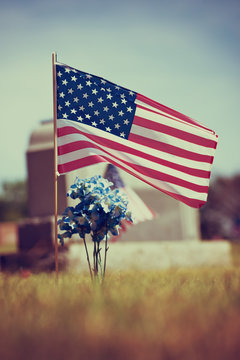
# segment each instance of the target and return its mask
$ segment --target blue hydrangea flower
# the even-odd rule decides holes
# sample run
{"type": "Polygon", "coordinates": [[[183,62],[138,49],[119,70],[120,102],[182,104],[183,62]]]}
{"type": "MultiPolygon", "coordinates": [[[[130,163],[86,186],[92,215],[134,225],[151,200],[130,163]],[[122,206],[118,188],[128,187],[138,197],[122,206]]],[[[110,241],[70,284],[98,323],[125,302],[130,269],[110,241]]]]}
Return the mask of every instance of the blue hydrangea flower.
{"type": "Polygon", "coordinates": [[[58,222],[59,227],[62,232],[58,236],[62,245],[64,242],[64,238],[71,238],[73,234],[78,234],[81,238],[90,233],[93,241],[99,242],[106,238],[109,232],[113,235],[118,235],[118,231],[121,226],[121,222],[125,219],[132,222],[131,214],[127,209],[128,201],[125,195],[121,194],[118,189],[111,190],[112,183],[98,175],[93,177],[84,179],[79,179],[78,176],[66,195],[69,196],[73,199],[78,200],[78,204],[74,207],[67,207],[64,212],[62,218],[58,222]]]}

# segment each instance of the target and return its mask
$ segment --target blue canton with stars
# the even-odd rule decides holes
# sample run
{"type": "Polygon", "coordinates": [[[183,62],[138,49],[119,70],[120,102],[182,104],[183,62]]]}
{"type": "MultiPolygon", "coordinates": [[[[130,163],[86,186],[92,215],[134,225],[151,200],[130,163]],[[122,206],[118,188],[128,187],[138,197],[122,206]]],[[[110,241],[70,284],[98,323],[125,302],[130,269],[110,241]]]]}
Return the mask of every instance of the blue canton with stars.
{"type": "Polygon", "coordinates": [[[88,74],[65,65],[57,65],[56,66],[57,92],[57,119],[63,119],[70,120],[89,125],[125,139],[128,138],[131,128],[136,108],[135,100],[137,93],[116,85],[102,78],[88,74]]]}

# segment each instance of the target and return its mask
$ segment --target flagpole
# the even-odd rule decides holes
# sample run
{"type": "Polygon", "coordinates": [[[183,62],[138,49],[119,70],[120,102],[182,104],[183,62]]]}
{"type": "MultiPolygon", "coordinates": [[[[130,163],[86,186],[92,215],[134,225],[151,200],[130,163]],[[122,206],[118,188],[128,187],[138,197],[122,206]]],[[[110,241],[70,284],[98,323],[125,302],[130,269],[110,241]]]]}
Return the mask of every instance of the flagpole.
{"type": "Polygon", "coordinates": [[[57,114],[56,93],[56,65],[55,67],[56,59],[56,52],[52,53],[52,62],[53,84],[53,111],[54,133],[54,233],[55,255],[55,264],[56,280],[58,280],[58,248],[57,227],[57,214],[58,210],[57,185],[58,185],[57,178],[57,124],[56,122],[57,118],[57,114]]]}

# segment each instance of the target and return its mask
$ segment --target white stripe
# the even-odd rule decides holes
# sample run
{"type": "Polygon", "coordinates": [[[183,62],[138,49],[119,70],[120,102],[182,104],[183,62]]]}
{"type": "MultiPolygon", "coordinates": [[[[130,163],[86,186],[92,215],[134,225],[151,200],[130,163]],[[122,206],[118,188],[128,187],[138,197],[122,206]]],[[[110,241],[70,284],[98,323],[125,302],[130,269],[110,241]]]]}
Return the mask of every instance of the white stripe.
{"type": "MultiPolygon", "coordinates": [[[[184,124],[188,124],[188,126],[199,129],[199,130],[208,133],[213,134],[215,133],[211,130],[204,127],[205,128],[201,127],[205,125],[203,125],[197,121],[193,119],[190,118],[188,119],[193,121],[191,122],[189,122],[186,120],[181,119],[178,117],[168,113],[163,110],[161,110],[158,108],[150,105],[136,98],[135,103],[144,107],[150,110],[152,110],[160,114],[160,115],[170,117],[175,120],[184,124]]],[[[168,108],[171,110],[175,111],[175,110],[168,108]]]]}
{"type": "Polygon", "coordinates": [[[206,131],[205,130],[198,127],[191,124],[189,124],[176,118],[176,120],[173,120],[164,116],[160,113],[157,114],[147,110],[137,107],[136,109],[135,116],[137,116],[150,120],[154,121],[157,123],[163,124],[186,132],[192,134],[208,139],[215,141],[217,141],[217,139],[216,135],[206,131]]]}
{"type": "MultiPolygon", "coordinates": [[[[144,145],[139,144],[129,141],[125,139],[122,139],[114,135],[107,133],[88,125],[79,123],[79,124],[73,121],[68,120],[64,120],[60,119],[62,120],[57,120],[57,127],[62,128],[66,126],[71,126],[75,128],[88,134],[100,136],[115,142],[122,145],[135,149],[144,153],[149,154],[158,158],[174,163],[194,169],[204,170],[209,172],[211,168],[211,164],[202,162],[195,161],[190,159],[182,158],[182,157],[157,150],[148,147],[144,145]]],[[[79,134],[71,134],[72,141],[71,142],[79,140],[79,134]]],[[[61,144],[63,145],[69,142],[66,137],[66,143],[64,139],[66,136],[58,138],[63,142],[61,144]]],[[[88,142],[90,140],[87,138],[88,142]]]]}
{"type": "MultiPolygon", "coordinates": [[[[198,185],[205,186],[209,186],[209,179],[198,177],[191,175],[185,173],[168,167],[151,161],[138,156],[118,151],[113,149],[109,149],[109,148],[103,145],[98,144],[99,148],[100,146],[103,151],[109,152],[118,158],[127,162],[146,167],[147,168],[156,170],[156,171],[164,173],[198,185]]],[[[73,142],[72,135],[68,135],[58,138],[58,146],[59,146],[73,142]]],[[[78,141],[80,136],[81,136],[81,141],[85,140],[90,142],[94,144],[95,142],[91,140],[84,136],[80,135],[78,135],[78,141]]],[[[96,148],[96,153],[101,153],[101,151],[99,152],[96,148]]],[[[76,137],[75,138],[77,141],[76,137]]]]}
{"type": "Polygon", "coordinates": [[[173,184],[164,181],[154,179],[149,176],[143,175],[124,163],[119,159],[117,160],[112,156],[104,153],[104,151],[92,148],[93,149],[83,149],[75,151],[62,155],[58,156],[58,164],[63,164],[88,157],[92,155],[102,155],[107,157],[111,162],[111,160],[121,165],[125,169],[130,171],[131,173],[134,172],[139,175],[139,177],[156,186],[165,189],[168,191],[188,197],[193,199],[206,200],[206,193],[199,193],[195,191],[185,188],[185,187],[173,184]]]}
{"type": "Polygon", "coordinates": [[[191,142],[180,139],[176,137],[153,130],[147,129],[138,125],[133,124],[131,129],[131,133],[142,136],[145,136],[146,132],[147,131],[149,138],[153,140],[161,142],[189,151],[199,154],[204,155],[213,156],[215,151],[215,149],[195,144],[191,142]]]}

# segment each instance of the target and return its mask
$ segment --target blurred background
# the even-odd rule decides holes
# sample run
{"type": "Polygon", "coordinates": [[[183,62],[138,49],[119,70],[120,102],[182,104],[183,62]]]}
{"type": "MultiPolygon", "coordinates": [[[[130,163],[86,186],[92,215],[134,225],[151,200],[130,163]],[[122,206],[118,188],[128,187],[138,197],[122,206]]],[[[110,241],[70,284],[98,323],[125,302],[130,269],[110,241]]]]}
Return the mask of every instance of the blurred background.
{"type": "MultiPolygon", "coordinates": [[[[29,216],[26,155],[31,135],[39,126],[40,121],[51,119],[53,111],[52,98],[52,74],[51,53],[56,50],[59,61],[84,71],[98,75],[143,94],[165,105],[173,108],[197,120],[216,132],[220,136],[213,167],[208,202],[200,211],[199,225],[202,239],[225,239],[234,240],[240,238],[240,185],[239,138],[240,70],[239,66],[240,44],[240,4],[238,0],[219,1],[175,0],[170,1],[158,0],[86,1],[72,0],[12,1],[1,1],[0,8],[1,79],[0,84],[1,101],[0,144],[1,167],[0,176],[0,222],[14,223],[29,216]]],[[[141,188],[142,184],[136,179],[132,187],[141,188]]]]}

